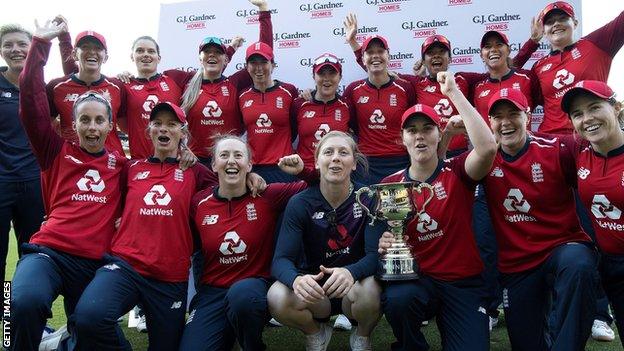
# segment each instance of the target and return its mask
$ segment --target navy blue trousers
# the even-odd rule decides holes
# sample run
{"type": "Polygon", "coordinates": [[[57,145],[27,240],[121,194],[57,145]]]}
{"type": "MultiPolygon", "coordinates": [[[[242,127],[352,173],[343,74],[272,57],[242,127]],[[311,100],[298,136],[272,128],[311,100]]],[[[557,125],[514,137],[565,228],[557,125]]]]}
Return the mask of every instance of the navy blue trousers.
{"type": "Polygon", "coordinates": [[[410,160],[408,155],[401,156],[378,156],[380,157],[373,156],[367,157],[369,165],[368,173],[365,173],[362,167],[358,167],[356,171],[352,176],[352,179],[356,182],[365,185],[377,184],[381,182],[382,179],[390,175],[408,167],[410,160]]]}
{"type": "Polygon", "coordinates": [[[602,254],[600,265],[600,271],[605,292],[613,308],[615,316],[615,320],[619,336],[623,346],[624,346],[624,255],[615,256],[602,254]]]}
{"type": "Polygon", "coordinates": [[[18,247],[18,256],[22,256],[21,244],[29,242],[30,237],[39,230],[44,217],[44,208],[41,193],[41,187],[40,178],[33,179],[35,180],[16,182],[0,182],[0,273],[1,277],[5,277],[6,258],[8,253],[9,234],[12,222],[18,247]]]}
{"type": "Polygon", "coordinates": [[[489,350],[489,342],[488,318],[485,306],[487,299],[487,293],[481,276],[449,282],[434,279],[423,275],[419,280],[400,282],[386,282],[381,299],[383,310],[397,340],[392,346],[392,350],[404,350],[415,351],[428,350],[429,346],[420,330],[422,321],[428,320],[435,316],[442,342],[442,349],[449,351],[456,351],[489,350]]]}
{"type": "Polygon", "coordinates": [[[525,272],[510,274],[501,274],[501,283],[503,290],[503,304],[508,332],[513,351],[525,351],[557,350],[564,351],[583,350],[590,333],[596,310],[596,291],[598,282],[595,251],[587,245],[578,243],[568,243],[555,248],[548,259],[535,269],[525,272]]]}
{"type": "Polygon", "coordinates": [[[22,244],[24,255],[19,261],[13,278],[11,306],[12,344],[10,349],[19,351],[38,350],[46,320],[52,317],[51,305],[59,295],[63,295],[65,312],[70,320],[81,295],[95,274],[96,270],[102,265],[102,261],[82,258],[41,246],[29,244],[22,244]]]}
{"type": "Polygon", "coordinates": [[[107,256],[105,265],[96,271],[96,275],[85,290],[76,307],[73,320],[76,338],[77,345],[82,350],[131,350],[131,346],[124,336],[117,322],[118,318],[122,316],[140,302],[145,314],[148,330],[149,345],[148,350],[159,350],[168,351],[177,349],[183,332],[186,308],[187,282],[166,282],[144,277],[139,274],[126,262],[116,257],[107,256]]]}
{"type": "Polygon", "coordinates": [[[191,303],[191,311],[183,335],[180,350],[199,351],[203,350],[212,351],[231,350],[236,339],[243,350],[264,350],[265,346],[262,340],[262,332],[265,324],[270,319],[266,296],[270,284],[267,280],[259,278],[247,278],[237,282],[229,288],[220,288],[203,285],[198,291],[191,303]]]}
{"type": "Polygon", "coordinates": [[[473,215],[472,224],[478,249],[485,268],[482,274],[488,294],[488,302],[486,308],[489,316],[496,318],[499,316],[498,307],[502,302],[502,292],[499,281],[499,273],[497,267],[497,244],[494,230],[489,213],[484,188],[482,185],[477,185],[475,202],[473,206],[473,215]]]}

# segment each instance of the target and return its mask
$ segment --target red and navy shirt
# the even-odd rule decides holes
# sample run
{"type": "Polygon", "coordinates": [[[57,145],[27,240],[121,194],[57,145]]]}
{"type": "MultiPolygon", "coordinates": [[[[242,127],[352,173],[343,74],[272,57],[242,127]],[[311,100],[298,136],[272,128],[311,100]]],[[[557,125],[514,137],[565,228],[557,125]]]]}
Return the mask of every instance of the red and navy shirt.
{"type": "MultiPolygon", "coordinates": [[[[476,182],[466,174],[464,165],[468,151],[459,156],[439,162],[436,171],[425,181],[432,186],[434,190],[430,201],[426,206],[423,213],[417,216],[408,223],[406,230],[413,253],[420,267],[421,272],[439,280],[450,281],[466,278],[480,274],[484,267],[478,251],[472,227],[472,221],[474,197],[476,182]]],[[[384,178],[381,183],[402,182],[412,182],[407,169],[384,178]]],[[[422,194],[415,193],[413,199],[419,210],[431,192],[424,190],[422,194]]]]}
{"type": "Polygon", "coordinates": [[[561,100],[564,94],[578,82],[584,80],[592,80],[607,81],[612,60],[624,43],[624,11],[612,21],[584,37],[575,43],[565,48],[561,51],[557,50],[553,51],[535,63],[532,70],[539,79],[544,101],[544,119],[539,128],[539,132],[558,134],[572,134],[573,128],[568,116],[561,110],[561,100]]]}
{"type": "Polygon", "coordinates": [[[143,159],[145,160],[129,161],[127,175],[127,192],[120,226],[112,241],[110,253],[125,260],[141,275],[162,281],[173,282],[187,282],[191,255],[193,251],[193,239],[190,227],[190,208],[193,195],[198,191],[208,185],[214,185],[217,181],[216,176],[203,165],[197,164],[183,172],[175,159],[167,159],[163,162],[156,158],[143,159]]]}
{"type": "Polygon", "coordinates": [[[42,171],[42,189],[47,218],[40,230],[31,237],[30,242],[89,259],[99,259],[110,249],[110,241],[115,231],[114,222],[120,215],[121,196],[123,188],[120,180],[127,160],[124,156],[115,152],[110,153],[105,149],[97,154],[90,154],[74,143],[65,141],[55,133],[50,122],[50,108],[47,100],[43,69],[47,60],[51,44],[35,36],[20,79],[20,116],[38,162],[42,171]]]}
{"type": "Polygon", "coordinates": [[[274,85],[263,92],[253,87],[247,89],[239,95],[239,104],[243,119],[244,126],[247,133],[247,140],[252,152],[253,164],[260,165],[275,165],[281,157],[292,154],[293,130],[296,126],[295,116],[292,110],[294,100],[298,95],[298,90],[291,84],[275,81],[274,85]]]}
{"type": "Polygon", "coordinates": [[[47,84],[47,92],[50,105],[51,115],[53,118],[60,114],[60,128],[61,136],[65,139],[72,142],[78,142],[78,138],[72,126],[73,118],[73,109],[74,103],[80,95],[88,91],[96,91],[102,95],[110,101],[112,109],[113,130],[109,133],[104,146],[110,151],[116,151],[123,155],[124,154],[120,139],[117,134],[117,116],[125,117],[125,105],[126,93],[122,82],[115,78],[109,78],[103,75],[99,80],[89,84],[79,79],[76,74],[71,74],[64,77],[54,79],[47,84]]]}
{"type": "Polygon", "coordinates": [[[369,156],[399,156],[406,155],[406,151],[400,139],[401,131],[401,117],[405,110],[415,104],[415,96],[414,91],[410,83],[404,80],[396,80],[391,77],[389,82],[378,88],[367,79],[359,80],[352,83],[345,89],[344,97],[353,107],[355,111],[355,116],[353,124],[357,126],[358,145],[363,154],[369,156]]]}
{"type": "Polygon", "coordinates": [[[229,200],[218,196],[218,188],[204,190],[194,196],[192,208],[192,216],[194,227],[198,231],[202,244],[202,250],[205,260],[201,283],[216,287],[227,288],[239,280],[251,277],[259,277],[266,278],[270,277],[270,268],[274,246],[274,235],[278,217],[291,196],[306,188],[307,184],[302,181],[295,183],[270,183],[260,197],[253,198],[249,192],[240,197],[229,200]]]}
{"type": "Polygon", "coordinates": [[[582,203],[588,210],[596,236],[597,243],[602,252],[613,255],[624,255],[624,216],[622,212],[624,208],[624,145],[607,153],[606,157],[594,151],[589,143],[585,141],[577,146],[576,159],[577,179],[579,193],[582,203]]]}
{"type": "Polygon", "coordinates": [[[557,246],[570,242],[586,242],[591,240],[581,229],[575,209],[575,201],[572,189],[575,185],[574,178],[574,162],[571,147],[559,138],[547,135],[540,136],[530,135],[523,148],[516,156],[507,155],[501,150],[497,153],[492,170],[484,180],[488,206],[498,245],[498,267],[502,273],[513,273],[527,271],[543,263],[557,246]]]}
{"type": "Polygon", "coordinates": [[[153,155],[153,145],[150,139],[146,135],[146,129],[149,123],[150,114],[153,107],[160,102],[170,102],[179,106],[182,89],[169,77],[165,75],[157,74],[147,79],[136,78],[125,84],[126,98],[125,104],[126,108],[126,119],[128,134],[129,146],[131,158],[136,159],[146,158],[153,155]]]}
{"type": "Polygon", "coordinates": [[[298,141],[297,152],[303,160],[306,168],[314,168],[314,152],[321,138],[330,131],[337,131],[348,132],[350,125],[350,120],[353,113],[351,107],[345,99],[338,95],[335,98],[327,102],[319,101],[315,99],[308,101],[301,98],[295,99],[294,103],[293,112],[296,116],[299,142],[298,141]]]}

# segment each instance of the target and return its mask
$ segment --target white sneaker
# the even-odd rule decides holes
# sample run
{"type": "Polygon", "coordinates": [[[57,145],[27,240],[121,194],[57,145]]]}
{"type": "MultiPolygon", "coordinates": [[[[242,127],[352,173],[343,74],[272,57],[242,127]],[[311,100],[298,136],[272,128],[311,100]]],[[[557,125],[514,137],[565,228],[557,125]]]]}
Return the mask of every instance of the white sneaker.
{"type": "Polygon", "coordinates": [[[325,323],[320,323],[320,331],[316,334],[310,335],[306,335],[305,349],[308,351],[326,351],[331,339],[333,328],[325,323]]]}
{"type": "Polygon", "coordinates": [[[143,316],[140,316],[138,324],[136,326],[137,331],[142,332],[140,333],[145,333],[147,332],[147,328],[145,315],[141,315],[143,316]]]}
{"type": "Polygon", "coordinates": [[[372,349],[371,340],[370,342],[370,337],[361,336],[357,334],[357,327],[353,329],[349,339],[351,350],[356,351],[371,351],[372,349]]]}
{"type": "Polygon", "coordinates": [[[61,341],[69,337],[69,332],[68,334],[66,324],[60,328],[52,333],[47,333],[44,329],[44,333],[38,349],[40,351],[52,351],[57,349],[61,341]]]}
{"type": "Polygon", "coordinates": [[[341,314],[339,315],[338,315],[334,323],[333,329],[334,328],[335,329],[348,331],[352,329],[352,325],[350,321],[345,315],[341,314]]]}
{"type": "Polygon", "coordinates": [[[273,318],[271,318],[271,320],[269,322],[270,325],[276,327],[281,327],[284,325],[280,323],[280,322],[273,318]]]}
{"type": "Polygon", "coordinates": [[[138,325],[140,318],[138,311],[138,307],[135,306],[132,310],[129,311],[128,318],[128,328],[136,328],[137,324],[138,325]]]}
{"type": "Polygon", "coordinates": [[[615,336],[614,332],[606,322],[599,320],[594,320],[593,325],[591,331],[591,337],[595,340],[600,341],[604,341],[609,342],[614,340],[615,336]]]}
{"type": "Polygon", "coordinates": [[[493,328],[494,328],[498,325],[499,321],[498,317],[489,317],[489,331],[491,332],[493,328]]]}
{"type": "Polygon", "coordinates": [[[428,320],[423,320],[421,323],[421,328],[422,326],[426,326],[430,323],[429,322],[428,320]]]}

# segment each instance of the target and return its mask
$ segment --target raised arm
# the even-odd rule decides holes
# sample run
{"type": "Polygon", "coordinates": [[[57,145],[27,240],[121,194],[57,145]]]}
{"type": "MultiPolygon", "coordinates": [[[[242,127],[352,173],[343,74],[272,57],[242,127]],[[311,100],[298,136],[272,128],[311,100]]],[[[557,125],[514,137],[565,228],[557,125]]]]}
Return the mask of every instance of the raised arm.
{"type": "Polygon", "coordinates": [[[531,57],[534,52],[536,51],[539,46],[539,43],[543,36],[543,26],[541,22],[537,19],[539,17],[533,17],[531,21],[531,28],[530,39],[526,41],[515,56],[512,61],[513,66],[517,68],[522,68],[531,57]]]}
{"type": "Polygon", "coordinates": [[[57,15],[54,19],[53,22],[60,26],[62,28],[60,34],[58,35],[59,43],[59,48],[60,52],[63,71],[64,75],[67,75],[78,72],[78,66],[75,61],[73,55],[73,47],[71,41],[71,37],[69,33],[67,20],[61,15],[57,15]]]}
{"type": "Polygon", "coordinates": [[[19,78],[20,92],[20,117],[25,130],[30,140],[35,155],[40,166],[43,171],[49,168],[64,143],[60,136],[55,133],[50,122],[50,111],[44,78],[44,67],[47,61],[51,45],[50,40],[58,36],[63,25],[48,21],[42,28],[35,22],[36,28],[30,50],[26,60],[25,66],[19,78]]]}
{"type": "Polygon", "coordinates": [[[615,19],[585,36],[584,38],[592,42],[612,57],[614,57],[623,45],[624,43],[624,11],[622,11],[615,19]]]}
{"type": "Polygon", "coordinates": [[[467,175],[474,180],[479,180],[486,176],[492,165],[497,149],[496,142],[493,135],[485,121],[467,99],[457,86],[451,72],[439,72],[437,78],[440,84],[441,92],[449,98],[461,116],[471,142],[474,148],[467,157],[465,164],[465,170],[467,175]]]}

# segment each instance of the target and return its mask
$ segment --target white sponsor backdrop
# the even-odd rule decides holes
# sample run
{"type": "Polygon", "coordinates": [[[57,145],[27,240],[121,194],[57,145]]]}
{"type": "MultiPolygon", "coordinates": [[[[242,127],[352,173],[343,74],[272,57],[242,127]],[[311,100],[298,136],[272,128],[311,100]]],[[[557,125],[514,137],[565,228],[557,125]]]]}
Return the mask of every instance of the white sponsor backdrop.
{"type": "MultiPolygon", "coordinates": [[[[485,68],[479,56],[479,45],[482,34],[488,30],[501,30],[509,37],[513,56],[530,35],[530,22],[549,1],[543,0],[529,0],[514,2],[502,2],[498,0],[362,0],[326,1],[276,0],[269,2],[272,15],[276,68],[274,78],[295,84],[300,89],[313,87],[310,66],[314,58],[324,52],[331,52],[344,59],[343,88],[352,81],[364,77],[364,72],[355,62],[354,56],[344,38],[343,21],[348,13],[353,12],[358,16],[358,31],[357,40],[361,43],[368,34],[381,34],[389,40],[391,60],[389,69],[410,74],[414,61],[420,58],[420,47],[425,37],[435,34],[441,34],[448,37],[452,45],[452,71],[464,71],[483,72],[485,68]]],[[[198,54],[198,44],[205,36],[218,36],[227,43],[236,35],[244,36],[246,43],[237,52],[224,73],[228,75],[243,67],[245,47],[258,39],[259,29],[257,8],[246,1],[240,0],[215,1],[211,0],[161,5],[158,41],[162,52],[162,67],[175,67],[183,69],[194,69],[199,67],[198,54]]],[[[534,60],[548,53],[548,45],[543,42],[525,68],[531,67],[534,60]]],[[[581,0],[572,0],[577,18],[581,19],[581,0]]],[[[580,24],[575,37],[580,37],[580,24]]]]}

